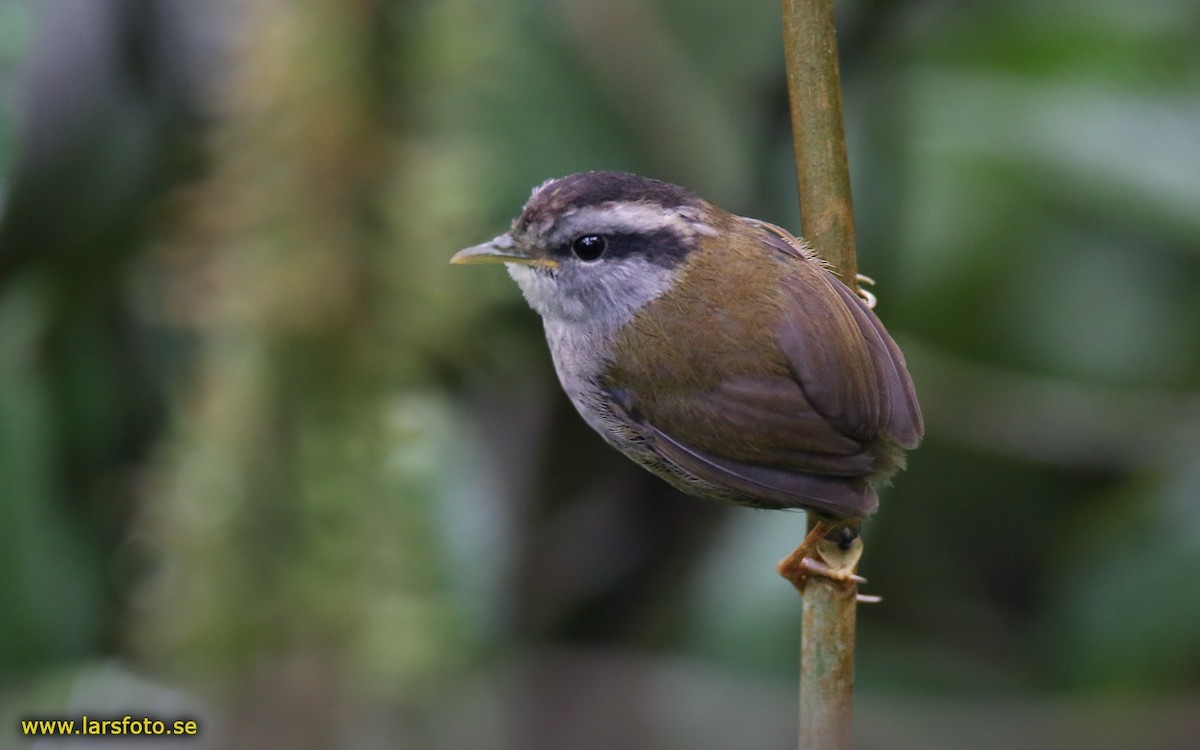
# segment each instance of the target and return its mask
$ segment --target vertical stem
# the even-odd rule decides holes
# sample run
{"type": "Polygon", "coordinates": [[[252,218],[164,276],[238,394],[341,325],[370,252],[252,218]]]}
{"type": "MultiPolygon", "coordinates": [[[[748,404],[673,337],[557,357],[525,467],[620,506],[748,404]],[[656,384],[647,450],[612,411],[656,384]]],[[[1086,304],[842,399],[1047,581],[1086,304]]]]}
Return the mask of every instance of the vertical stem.
{"type": "Polygon", "coordinates": [[[806,584],[803,596],[802,615],[799,744],[800,750],[849,750],[853,747],[852,731],[856,611],[856,586],[812,575],[806,584]]]}
{"type": "Polygon", "coordinates": [[[850,181],[844,133],[833,0],[782,0],[787,77],[804,237],[822,258],[828,262],[848,285],[855,287],[856,263],[850,181]]]}
{"type": "MultiPolygon", "coordinates": [[[[845,144],[833,0],[782,0],[787,75],[804,237],[852,289],[856,284],[856,265],[850,181],[845,144]]],[[[852,746],[853,678],[854,665],[856,606],[856,587],[814,576],[808,580],[803,597],[799,746],[801,750],[849,750],[852,746]]]]}

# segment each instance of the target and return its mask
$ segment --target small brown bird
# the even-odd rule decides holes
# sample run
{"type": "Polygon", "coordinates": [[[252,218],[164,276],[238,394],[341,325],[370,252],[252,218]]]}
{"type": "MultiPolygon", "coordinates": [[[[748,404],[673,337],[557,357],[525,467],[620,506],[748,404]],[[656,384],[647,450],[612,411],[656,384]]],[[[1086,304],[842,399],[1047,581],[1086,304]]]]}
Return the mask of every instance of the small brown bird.
{"type": "Polygon", "coordinates": [[[832,519],[859,519],[874,511],[879,502],[874,488],[904,466],[904,450],[916,447],[923,434],[922,416],[903,356],[870,307],[823,265],[800,239],[771,224],[732,215],[683,188],[633,174],[589,171],[549,181],[536,188],[509,232],[453,256],[452,264],[503,262],[541,318],[562,387],[587,423],[622,453],[689,494],[764,508],[805,508],[832,519]]]}

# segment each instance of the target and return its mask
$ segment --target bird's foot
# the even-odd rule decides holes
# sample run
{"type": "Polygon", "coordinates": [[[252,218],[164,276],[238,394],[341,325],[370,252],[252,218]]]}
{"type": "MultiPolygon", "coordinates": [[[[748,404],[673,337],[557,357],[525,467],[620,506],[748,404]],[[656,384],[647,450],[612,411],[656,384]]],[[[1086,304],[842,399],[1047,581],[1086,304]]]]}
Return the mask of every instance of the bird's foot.
{"type": "Polygon", "coordinates": [[[863,299],[869,309],[875,309],[877,302],[877,298],[873,293],[863,288],[865,286],[874,286],[876,282],[874,279],[863,274],[856,274],[856,278],[857,284],[855,290],[858,296],[863,299]]]}
{"type": "MultiPolygon", "coordinates": [[[[777,566],[778,573],[792,583],[802,595],[810,577],[817,576],[839,582],[851,589],[867,580],[854,571],[862,554],[863,545],[856,529],[849,526],[818,521],[798,547],[777,566]]],[[[856,595],[859,602],[880,602],[880,597],[856,595]]]]}

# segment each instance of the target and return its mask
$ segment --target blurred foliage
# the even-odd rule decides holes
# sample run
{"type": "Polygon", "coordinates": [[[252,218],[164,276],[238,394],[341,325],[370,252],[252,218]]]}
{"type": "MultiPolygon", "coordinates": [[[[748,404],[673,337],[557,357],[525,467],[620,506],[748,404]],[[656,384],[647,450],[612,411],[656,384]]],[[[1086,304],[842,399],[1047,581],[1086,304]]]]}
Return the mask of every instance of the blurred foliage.
{"type": "MultiPolygon", "coordinates": [[[[776,5],[672,0],[441,0],[216,0],[0,1],[0,572],[0,716],[126,712],[200,715],[206,747],[714,747],[791,744],[799,604],[772,568],[803,533],[802,516],[726,508],[680,496],[615,454],[585,428],[558,391],[536,318],[503,273],[448,268],[450,253],[501,231],[535,183],[579,169],[631,169],[683,184],[738,212],[798,227],[776,5]]],[[[907,351],[930,432],[868,526],[864,573],[885,604],[860,611],[859,718],[862,747],[1193,747],[1200,743],[1200,591],[1187,584],[1200,563],[1200,163],[1200,8],[1192,2],[859,0],[841,5],[839,24],[862,270],[879,280],[880,314],[907,351]]]]}

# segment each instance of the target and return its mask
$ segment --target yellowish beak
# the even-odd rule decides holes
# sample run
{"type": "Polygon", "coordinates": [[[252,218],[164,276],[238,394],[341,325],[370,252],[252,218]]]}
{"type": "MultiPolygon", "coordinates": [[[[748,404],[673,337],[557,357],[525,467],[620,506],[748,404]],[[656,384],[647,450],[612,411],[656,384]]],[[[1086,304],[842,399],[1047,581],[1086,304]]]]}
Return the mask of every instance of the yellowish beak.
{"type": "Polygon", "coordinates": [[[510,235],[504,234],[499,236],[488,242],[461,250],[451,258],[450,263],[457,265],[465,265],[489,263],[509,263],[550,268],[555,268],[559,265],[554,259],[543,257],[533,257],[516,252],[514,243],[510,235]]]}

